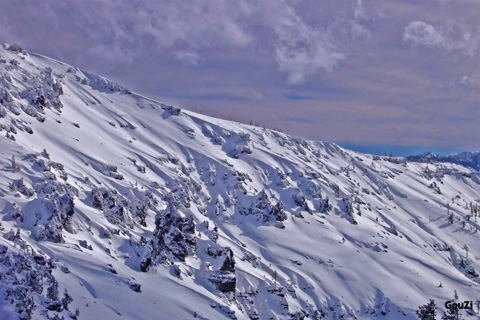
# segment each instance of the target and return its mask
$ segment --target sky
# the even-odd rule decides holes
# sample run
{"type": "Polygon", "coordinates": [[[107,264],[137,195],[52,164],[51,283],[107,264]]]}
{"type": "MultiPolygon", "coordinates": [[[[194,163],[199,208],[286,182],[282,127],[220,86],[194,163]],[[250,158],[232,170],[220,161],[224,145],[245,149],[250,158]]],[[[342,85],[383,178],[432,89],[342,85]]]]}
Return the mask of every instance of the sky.
{"type": "Polygon", "coordinates": [[[280,129],[284,132],[309,139],[329,141],[363,152],[405,155],[431,150],[444,154],[466,150],[480,150],[480,0],[212,0],[182,1],[46,0],[40,1],[0,0],[0,42],[18,43],[27,50],[48,56],[107,77],[143,95],[190,110],[218,117],[280,129]]]}

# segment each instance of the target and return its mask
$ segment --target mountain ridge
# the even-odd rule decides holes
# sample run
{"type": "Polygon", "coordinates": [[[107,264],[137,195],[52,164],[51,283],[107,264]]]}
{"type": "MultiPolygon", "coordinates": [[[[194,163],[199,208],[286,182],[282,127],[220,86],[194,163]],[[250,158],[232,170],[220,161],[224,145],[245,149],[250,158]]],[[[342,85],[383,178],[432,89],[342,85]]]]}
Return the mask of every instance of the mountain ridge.
{"type": "Polygon", "coordinates": [[[427,152],[417,155],[407,157],[408,160],[411,161],[427,163],[436,162],[446,162],[458,164],[480,171],[480,151],[476,151],[468,152],[464,152],[442,156],[436,154],[432,152],[427,152]]]}

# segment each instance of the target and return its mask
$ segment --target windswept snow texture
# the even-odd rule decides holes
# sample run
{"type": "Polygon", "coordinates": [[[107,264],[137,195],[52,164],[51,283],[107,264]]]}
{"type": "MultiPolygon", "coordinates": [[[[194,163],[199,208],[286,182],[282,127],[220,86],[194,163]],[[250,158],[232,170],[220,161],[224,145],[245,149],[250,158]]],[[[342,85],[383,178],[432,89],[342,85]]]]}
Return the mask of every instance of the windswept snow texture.
{"type": "Polygon", "coordinates": [[[3,45],[0,51],[0,215],[0,319],[39,319],[59,317],[85,319],[368,319],[415,319],[415,309],[434,298],[440,308],[457,293],[460,300],[476,300],[480,291],[480,264],[478,204],[480,200],[480,174],[476,171],[450,163],[410,163],[406,159],[372,156],[343,149],[334,144],[298,139],[279,132],[208,117],[155,102],[99,76],[23,50],[16,46],[3,45]]]}

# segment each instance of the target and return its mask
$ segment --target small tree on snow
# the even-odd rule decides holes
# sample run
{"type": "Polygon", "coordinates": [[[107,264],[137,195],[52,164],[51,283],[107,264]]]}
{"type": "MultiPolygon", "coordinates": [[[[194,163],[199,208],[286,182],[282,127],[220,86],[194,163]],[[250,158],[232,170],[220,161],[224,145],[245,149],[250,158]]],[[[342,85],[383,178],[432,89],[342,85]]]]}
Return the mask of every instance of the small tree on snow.
{"type": "Polygon", "coordinates": [[[416,313],[420,320],[435,320],[437,314],[436,307],[435,303],[433,299],[430,299],[430,302],[424,305],[419,307],[416,311],[416,313]]]}
{"type": "Polygon", "coordinates": [[[71,318],[74,319],[78,319],[80,315],[80,311],[79,308],[76,308],[75,312],[73,316],[71,314],[71,318]]]}
{"type": "Polygon", "coordinates": [[[72,301],[73,303],[73,298],[69,295],[68,291],[65,287],[64,296],[61,301],[64,308],[64,309],[69,310],[68,307],[68,306],[72,301]]]}
{"type": "Polygon", "coordinates": [[[465,244],[463,247],[464,251],[465,249],[466,254],[466,258],[468,259],[468,255],[469,249],[467,245],[465,244]]]}
{"type": "Polygon", "coordinates": [[[443,314],[442,319],[443,320],[461,320],[463,319],[458,308],[449,308],[451,309],[447,309],[447,311],[443,314]]]}
{"type": "Polygon", "coordinates": [[[12,156],[11,161],[11,163],[12,171],[16,171],[17,170],[17,166],[15,158],[15,156],[12,156]]]}
{"type": "Polygon", "coordinates": [[[275,270],[272,275],[272,276],[274,280],[275,285],[277,281],[277,278],[278,274],[276,270],[275,270]]]}
{"type": "MultiPolygon", "coordinates": [[[[462,317],[459,309],[458,308],[454,308],[452,307],[445,312],[442,317],[442,320],[463,320],[463,317],[462,317]]],[[[457,301],[459,297],[458,298],[458,294],[456,290],[454,290],[454,301],[457,301]]]]}
{"type": "Polygon", "coordinates": [[[58,291],[58,283],[55,278],[52,277],[50,281],[50,285],[47,289],[47,297],[51,300],[57,301],[59,292],[58,291]]]}

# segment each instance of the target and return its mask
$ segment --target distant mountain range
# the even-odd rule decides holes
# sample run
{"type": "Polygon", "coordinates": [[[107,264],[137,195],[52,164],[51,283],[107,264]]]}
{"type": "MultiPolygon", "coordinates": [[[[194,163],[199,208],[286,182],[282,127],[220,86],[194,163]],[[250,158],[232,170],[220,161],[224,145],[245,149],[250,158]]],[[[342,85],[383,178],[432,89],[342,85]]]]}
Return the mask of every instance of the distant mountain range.
{"type": "Polygon", "coordinates": [[[419,155],[411,156],[407,157],[407,159],[414,162],[431,163],[445,162],[457,164],[462,165],[466,167],[472,168],[480,171],[480,151],[475,152],[463,152],[458,154],[454,154],[445,156],[441,156],[431,152],[427,152],[419,155]]]}

